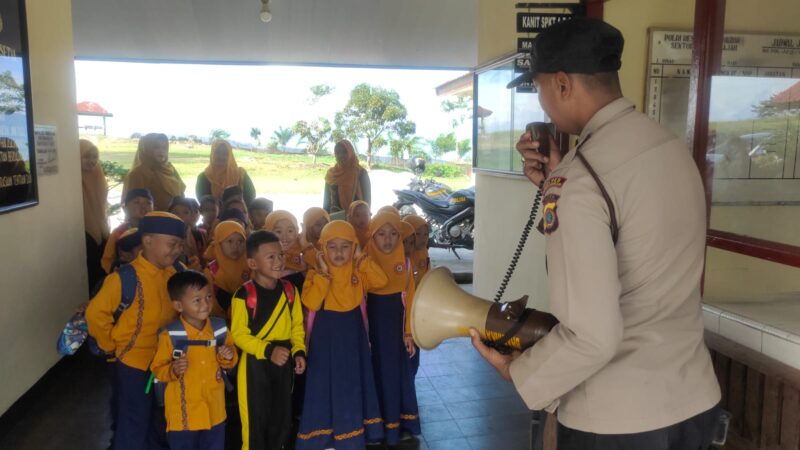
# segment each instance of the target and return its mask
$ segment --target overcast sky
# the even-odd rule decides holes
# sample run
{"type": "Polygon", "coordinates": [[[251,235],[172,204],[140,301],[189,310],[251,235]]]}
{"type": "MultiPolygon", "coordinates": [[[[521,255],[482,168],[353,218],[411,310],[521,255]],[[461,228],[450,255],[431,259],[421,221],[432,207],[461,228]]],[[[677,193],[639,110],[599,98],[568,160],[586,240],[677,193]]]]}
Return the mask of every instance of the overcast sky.
{"type": "MultiPolygon", "coordinates": [[[[126,137],[133,133],[162,132],[169,135],[187,135],[208,136],[213,128],[221,128],[231,133],[231,139],[243,142],[253,142],[249,135],[252,127],[261,128],[263,143],[279,126],[288,127],[300,119],[311,120],[321,116],[333,120],[334,114],[346,104],[351,90],[355,85],[364,82],[396,90],[407,108],[409,118],[417,123],[417,135],[433,140],[438,134],[452,131],[450,116],[442,112],[440,106],[442,98],[436,96],[435,87],[465,73],[460,71],[350,68],[342,67],[170,64],[76,61],[77,100],[97,102],[114,115],[108,122],[108,135],[126,137]],[[328,84],[335,88],[334,92],[316,105],[309,105],[310,87],[317,84],[328,84]]],[[[456,132],[460,140],[472,137],[468,122],[456,132]]]]}

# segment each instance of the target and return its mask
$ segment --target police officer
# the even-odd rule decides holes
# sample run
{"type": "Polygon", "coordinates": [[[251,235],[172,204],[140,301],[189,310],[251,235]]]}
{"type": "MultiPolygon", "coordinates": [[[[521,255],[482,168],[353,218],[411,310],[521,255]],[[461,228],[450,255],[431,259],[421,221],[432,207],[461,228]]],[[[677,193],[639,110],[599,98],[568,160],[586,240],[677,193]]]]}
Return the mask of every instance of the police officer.
{"type": "Polygon", "coordinates": [[[700,175],[683,141],[636,110],[633,104],[622,97],[617,71],[621,65],[623,39],[620,31],[598,19],[579,18],[557,24],[540,34],[534,42],[531,69],[508,86],[532,80],[543,109],[560,131],[579,136],[577,148],[561,154],[552,140],[549,158],[538,153],[538,145],[526,132],[516,145],[524,160],[524,174],[543,191],[543,231],[545,235],[551,312],[561,321],[546,337],[524,353],[506,356],[484,346],[473,329],[473,343],[482,356],[506,379],[511,381],[531,410],[558,411],[558,449],[615,449],[680,450],[709,448],[721,394],[703,338],[700,283],[704,262],[706,222],[705,199],[700,175]]]}

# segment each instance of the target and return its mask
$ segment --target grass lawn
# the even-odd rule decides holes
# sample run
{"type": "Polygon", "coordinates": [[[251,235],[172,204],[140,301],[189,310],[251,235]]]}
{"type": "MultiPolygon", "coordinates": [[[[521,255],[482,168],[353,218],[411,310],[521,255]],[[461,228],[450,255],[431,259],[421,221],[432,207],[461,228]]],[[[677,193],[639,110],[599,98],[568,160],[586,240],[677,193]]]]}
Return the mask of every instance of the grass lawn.
{"type": "MultiPolygon", "coordinates": [[[[319,156],[315,166],[310,155],[273,154],[239,150],[234,150],[237,164],[246,169],[256,187],[257,192],[266,192],[278,194],[314,194],[321,193],[324,187],[324,178],[328,169],[335,164],[333,156],[319,156]]],[[[210,145],[173,143],[170,147],[170,160],[187,186],[187,195],[193,195],[197,175],[209,164],[210,145]]],[[[129,169],[134,159],[137,146],[137,140],[99,137],[98,144],[101,159],[118,163],[129,169]]],[[[466,175],[455,178],[436,178],[456,190],[467,187],[472,183],[466,175]]]]}

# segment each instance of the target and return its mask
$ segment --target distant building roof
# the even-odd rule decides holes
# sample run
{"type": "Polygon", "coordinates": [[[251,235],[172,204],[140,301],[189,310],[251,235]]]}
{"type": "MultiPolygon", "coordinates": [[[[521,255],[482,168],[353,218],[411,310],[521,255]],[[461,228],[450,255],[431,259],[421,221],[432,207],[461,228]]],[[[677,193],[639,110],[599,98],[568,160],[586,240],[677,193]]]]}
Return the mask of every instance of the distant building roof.
{"type": "Polygon", "coordinates": [[[113,117],[113,115],[100,105],[94,102],[81,102],[77,104],[77,111],[79,115],[100,116],[109,117],[113,117]]]}
{"type": "Polygon", "coordinates": [[[795,103],[800,102],[800,82],[797,82],[785,90],[777,94],[772,97],[772,103],[795,103]]]}

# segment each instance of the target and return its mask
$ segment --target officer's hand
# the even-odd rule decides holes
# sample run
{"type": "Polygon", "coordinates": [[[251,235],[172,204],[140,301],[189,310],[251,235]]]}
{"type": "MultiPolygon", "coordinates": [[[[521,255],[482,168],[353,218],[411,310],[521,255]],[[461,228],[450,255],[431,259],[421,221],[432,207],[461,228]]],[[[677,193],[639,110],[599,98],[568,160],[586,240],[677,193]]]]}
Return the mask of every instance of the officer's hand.
{"type": "Polygon", "coordinates": [[[520,138],[516,145],[517,151],[522,155],[523,161],[523,172],[527,178],[533,182],[536,186],[541,186],[547,176],[558,164],[561,160],[561,153],[554,139],[550,135],[550,153],[549,157],[545,156],[538,152],[539,145],[539,141],[532,141],[530,133],[526,131],[520,138]]]}
{"type": "Polygon", "coordinates": [[[480,334],[475,328],[470,328],[469,332],[472,340],[473,345],[479,353],[489,364],[495,368],[502,378],[508,381],[512,381],[510,373],[510,363],[519,355],[519,351],[511,355],[505,355],[487,346],[482,342],[480,334]]]}
{"type": "Polygon", "coordinates": [[[306,360],[303,356],[299,356],[295,358],[295,372],[298,376],[299,375],[303,374],[306,368],[306,360]]]}
{"type": "Polygon", "coordinates": [[[188,360],[187,355],[184,354],[181,358],[175,360],[171,363],[172,371],[177,377],[181,377],[188,369],[188,360]]]}
{"type": "Polygon", "coordinates": [[[228,345],[223,345],[225,346],[219,347],[218,352],[220,356],[224,359],[229,361],[233,359],[234,355],[234,351],[232,347],[228,345]]]}
{"type": "Polygon", "coordinates": [[[413,336],[409,335],[405,335],[407,336],[404,336],[404,345],[408,354],[409,354],[409,358],[413,358],[416,353],[416,348],[414,344],[413,336]]]}
{"type": "Polygon", "coordinates": [[[277,347],[273,349],[270,358],[271,362],[280,367],[284,366],[287,362],[290,356],[290,352],[287,348],[283,347],[277,347]]]}

